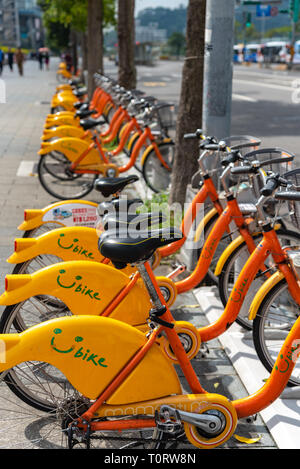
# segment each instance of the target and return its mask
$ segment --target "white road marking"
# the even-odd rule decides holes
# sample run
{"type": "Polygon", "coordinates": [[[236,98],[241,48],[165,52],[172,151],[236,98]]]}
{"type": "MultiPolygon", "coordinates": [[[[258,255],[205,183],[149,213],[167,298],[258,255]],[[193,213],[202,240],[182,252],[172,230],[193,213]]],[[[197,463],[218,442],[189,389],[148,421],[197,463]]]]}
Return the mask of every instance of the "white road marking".
{"type": "Polygon", "coordinates": [[[20,177],[29,177],[33,175],[36,162],[34,161],[22,161],[19,166],[17,173],[17,176],[20,177]]]}
{"type": "Polygon", "coordinates": [[[246,96],[234,93],[233,96],[232,94],[233,99],[245,101],[252,102],[258,102],[258,100],[251,97],[246,96]]]}
{"type": "Polygon", "coordinates": [[[265,87],[273,89],[282,90],[291,92],[291,91],[295,89],[291,86],[278,85],[266,83],[258,81],[254,81],[256,82],[240,79],[236,79],[236,77],[233,81],[240,84],[246,84],[251,85],[256,87],[259,86],[265,87]]]}

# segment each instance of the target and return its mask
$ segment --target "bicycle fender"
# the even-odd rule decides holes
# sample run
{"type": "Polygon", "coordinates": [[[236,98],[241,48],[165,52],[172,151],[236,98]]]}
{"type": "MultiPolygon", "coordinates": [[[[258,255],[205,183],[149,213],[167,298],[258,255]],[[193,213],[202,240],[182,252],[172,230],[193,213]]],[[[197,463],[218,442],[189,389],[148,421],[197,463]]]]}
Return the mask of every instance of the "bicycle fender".
{"type": "Polygon", "coordinates": [[[71,73],[63,69],[60,70],[59,69],[56,73],[58,74],[56,75],[61,75],[65,78],[67,79],[71,79],[72,77],[71,73]]]}
{"type": "MultiPolygon", "coordinates": [[[[85,260],[102,263],[104,258],[100,253],[98,247],[99,236],[95,228],[79,227],[70,227],[68,228],[59,228],[43,234],[37,238],[23,238],[15,239],[15,252],[6,261],[11,264],[17,264],[25,262],[39,256],[46,255],[52,255],[57,257],[63,262],[70,261],[85,260]]],[[[136,272],[135,268],[129,265],[122,271],[128,276],[136,272]]],[[[113,265],[110,261],[109,265],[113,265]]]]}
{"type": "MultiPolygon", "coordinates": [[[[225,263],[234,250],[238,248],[245,240],[244,240],[243,236],[240,235],[232,241],[225,249],[222,254],[216,266],[216,268],[214,273],[217,277],[218,276],[220,275],[225,264],[225,263]]],[[[281,224],[276,224],[274,228],[276,231],[280,229],[281,228],[281,224]]],[[[260,232],[258,232],[252,233],[253,238],[254,237],[260,234],[258,233],[260,232]]]]}
{"type": "MultiPolygon", "coordinates": [[[[146,342],[145,335],[124,323],[107,318],[89,316],[81,317],[73,316],[50,320],[30,328],[19,334],[1,334],[0,339],[2,347],[2,359],[0,365],[0,370],[3,371],[26,361],[41,361],[53,365],[63,373],[75,389],[88,398],[96,399],[118,374],[128,362],[146,342]]],[[[154,347],[156,356],[161,354],[160,350],[154,347]]],[[[147,378],[152,380],[152,376],[158,374],[154,372],[147,378]]]]}
{"type": "MultiPolygon", "coordinates": [[[[73,162],[77,160],[84,152],[86,152],[91,144],[87,141],[83,140],[79,138],[71,137],[65,137],[49,142],[42,142],[40,151],[37,153],[41,156],[45,155],[54,151],[57,151],[63,154],[67,157],[69,161],[73,162]]],[[[88,165],[95,165],[101,162],[99,153],[97,149],[92,148],[83,159],[80,163],[82,167],[86,167],[88,165]]]]}
{"type": "Polygon", "coordinates": [[[259,308],[266,295],[268,294],[270,290],[284,278],[284,275],[279,271],[275,272],[270,278],[265,281],[256,294],[250,306],[249,311],[249,317],[248,315],[249,320],[254,320],[257,314],[259,308]]]}
{"type": "Polygon", "coordinates": [[[25,209],[24,214],[24,219],[23,223],[19,225],[18,230],[23,231],[31,230],[39,227],[47,223],[54,223],[63,226],[87,226],[95,228],[100,220],[97,210],[98,204],[84,200],[69,200],[65,201],[60,201],[50,205],[42,209],[25,209]]]}
{"type": "Polygon", "coordinates": [[[127,146],[128,151],[131,152],[131,150],[133,146],[134,143],[136,142],[140,135],[137,131],[136,133],[133,134],[131,138],[130,138],[128,143],[127,146]]]}
{"type": "Polygon", "coordinates": [[[194,243],[198,243],[204,233],[204,230],[208,222],[218,213],[216,209],[217,208],[212,208],[203,218],[199,224],[196,231],[194,239],[194,243]]]}
{"type": "Polygon", "coordinates": [[[85,135],[85,131],[79,127],[65,125],[58,127],[54,129],[45,129],[41,138],[41,140],[45,141],[49,140],[53,138],[57,138],[70,137],[81,138],[85,135]]]}
{"type": "MultiPolygon", "coordinates": [[[[0,305],[12,305],[27,300],[33,296],[44,295],[52,296],[64,302],[74,315],[101,315],[105,313],[105,309],[130,282],[129,276],[119,270],[107,265],[89,261],[69,261],[55,264],[36,271],[32,274],[14,275],[6,275],[5,280],[5,291],[0,297],[0,305]]],[[[139,279],[115,308],[111,311],[110,317],[133,325],[145,324],[151,308],[149,295],[141,279],[139,279]]]]}
{"type": "Polygon", "coordinates": [[[67,111],[75,111],[74,104],[77,100],[73,97],[73,99],[71,95],[63,97],[63,98],[59,95],[58,95],[51,99],[51,108],[55,108],[59,106],[64,108],[67,111]]]}
{"type": "Polygon", "coordinates": [[[74,112],[63,110],[65,111],[60,111],[53,114],[53,113],[48,114],[46,120],[46,122],[50,122],[52,120],[57,117],[73,117],[74,119],[74,112]]]}
{"type": "Polygon", "coordinates": [[[61,125],[71,125],[79,127],[80,126],[80,122],[76,117],[72,116],[56,116],[51,119],[47,119],[44,126],[45,130],[46,129],[54,127],[57,127],[61,125]]]}
{"type": "Polygon", "coordinates": [[[45,254],[57,256],[64,261],[79,260],[87,260],[95,262],[99,262],[103,261],[103,257],[100,253],[98,247],[98,236],[95,228],[79,227],[70,227],[66,228],[59,228],[43,234],[36,238],[21,238],[15,240],[15,252],[8,258],[7,262],[13,264],[25,262],[37,256],[45,254]]]}
{"type": "Polygon", "coordinates": [[[218,276],[220,275],[225,264],[228,258],[232,253],[238,247],[244,242],[244,237],[240,235],[232,241],[225,249],[221,255],[215,269],[214,275],[218,276]]]}
{"type": "MultiPolygon", "coordinates": [[[[154,148],[152,144],[148,146],[142,156],[141,161],[141,165],[143,166],[146,159],[149,154],[153,149],[154,148]]],[[[159,143],[167,143],[172,142],[172,139],[170,138],[165,138],[159,143]]]]}

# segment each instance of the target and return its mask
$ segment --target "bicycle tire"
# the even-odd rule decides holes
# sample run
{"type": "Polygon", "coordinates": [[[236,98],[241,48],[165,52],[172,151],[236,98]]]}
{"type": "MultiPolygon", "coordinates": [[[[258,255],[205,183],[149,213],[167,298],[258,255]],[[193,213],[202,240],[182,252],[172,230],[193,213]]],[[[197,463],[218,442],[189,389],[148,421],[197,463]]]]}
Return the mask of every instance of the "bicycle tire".
{"type": "MultiPolygon", "coordinates": [[[[225,309],[231,292],[230,283],[233,287],[233,284],[237,278],[239,271],[233,271],[236,267],[236,261],[238,260],[242,268],[250,255],[245,242],[244,242],[234,250],[227,259],[218,278],[219,295],[225,309]],[[233,279],[232,284],[230,279],[233,279]]],[[[265,276],[260,276],[252,284],[244,300],[242,308],[236,320],[237,323],[246,330],[252,330],[253,325],[251,321],[247,320],[248,310],[253,297],[253,293],[256,293],[262,282],[265,278],[265,276]]],[[[283,244],[287,242],[291,244],[293,239],[298,244],[300,241],[300,234],[283,228],[276,231],[277,235],[283,244]]],[[[257,244],[262,238],[262,234],[258,234],[252,237],[257,244]]]]}
{"type": "MultiPolygon", "coordinates": [[[[54,399],[58,400],[66,391],[68,385],[66,380],[60,372],[50,365],[39,362],[26,362],[9,370],[4,376],[4,380],[12,392],[27,405],[43,412],[52,412],[55,408],[54,399]],[[51,380],[47,378],[51,376],[51,380]]],[[[44,306],[41,297],[34,297],[23,302],[13,305],[7,306],[4,310],[0,322],[0,332],[3,333],[21,332],[34,325],[46,320],[68,315],[66,307],[62,307],[59,311],[54,308],[51,314],[51,309],[45,301],[44,306]],[[22,318],[20,315],[20,310],[24,304],[26,304],[22,318]],[[18,327],[14,326],[18,315],[18,327]],[[32,307],[30,312],[29,307],[30,302],[32,307]],[[21,319],[24,323],[21,326],[21,319]],[[34,321],[35,316],[38,320],[34,321]]]]}
{"type": "MultiPolygon", "coordinates": [[[[145,181],[147,185],[153,192],[157,193],[166,191],[169,188],[171,180],[171,171],[167,170],[159,160],[153,148],[147,155],[145,159],[142,164],[142,174],[145,181]]],[[[170,142],[160,143],[157,144],[159,149],[162,156],[171,169],[173,164],[174,158],[175,145],[173,141],[170,142]]]]}
{"type": "Polygon", "coordinates": [[[55,177],[47,170],[47,166],[45,166],[45,157],[48,155],[45,155],[40,158],[37,170],[40,183],[45,190],[52,196],[60,200],[79,199],[84,197],[93,191],[94,183],[98,176],[99,175],[86,173],[82,175],[75,175],[65,179],[55,177]]]}
{"type": "Polygon", "coordinates": [[[37,227],[33,229],[24,231],[22,238],[26,238],[37,237],[41,235],[49,232],[55,229],[62,228],[62,225],[58,223],[52,222],[50,223],[44,223],[37,227]]]}
{"type": "MultiPolygon", "coordinates": [[[[253,322],[253,329],[252,333],[254,346],[259,359],[268,372],[272,371],[274,365],[284,340],[300,313],[300,307],[295,302],[288,291],[288,285],[285,278],[277,283],[265,296],[260,305],[256,316],[253,322]],[[287,312],[287,305],[292,306],[287,312]]],[[[300,363],[298,361],[287,384],[288,387],[300,386],[300,363]]]]}

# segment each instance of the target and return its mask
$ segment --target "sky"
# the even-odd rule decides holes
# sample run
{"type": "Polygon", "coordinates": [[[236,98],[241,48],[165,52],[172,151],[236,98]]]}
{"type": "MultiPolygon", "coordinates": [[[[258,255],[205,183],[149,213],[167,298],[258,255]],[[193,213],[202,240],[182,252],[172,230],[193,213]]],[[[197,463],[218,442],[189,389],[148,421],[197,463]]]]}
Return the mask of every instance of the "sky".
{"type": "Polygon", "coordinates": [[[189,0],[135,0],[135,14],[144,9],[149,7],[154,8],[159,7],[172,8],[170,9],[175,8],[182,4],[187,7],[188,1],[189,0]]]}

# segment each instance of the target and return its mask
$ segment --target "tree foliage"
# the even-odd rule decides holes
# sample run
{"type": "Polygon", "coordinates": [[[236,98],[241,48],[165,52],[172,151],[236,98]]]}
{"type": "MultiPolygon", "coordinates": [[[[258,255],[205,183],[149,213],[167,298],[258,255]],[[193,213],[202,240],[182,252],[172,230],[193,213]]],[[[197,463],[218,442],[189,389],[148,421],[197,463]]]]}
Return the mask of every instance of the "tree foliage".
{"type": "MultiPolygon", "coordinates": [[[[68,42],[64,42],[68,31],[71,29],[77,32],[86,32],[87,28],[87,12],[88,0],[38,0],[39,5],[43,11],[43,18],[45,26],[48,31],[49,40],[57,46],[55,47],[66,47],[68,42]],[[59,34],[55,39],[55,33],[59,34]],[[63,30],[65,34],[61,34],[63,30]]],[[[103,0],[103,27],[116,24],[115,13],[115,0],[103,0]]]]}
{"type": "Polygon", "coordinates": [[[181,4],[178,8],[173,9],[161,7],[153,8],[147,8],[139,12],[137,17],[140,22],[141,26],[146,26],[150,23],[157,23],[159,29],[165,29],[167,32],[167,37],[169,37],[175,32],[179,32],[184,33],[186,25],[187,13],[187,8],[181,4]]]}

